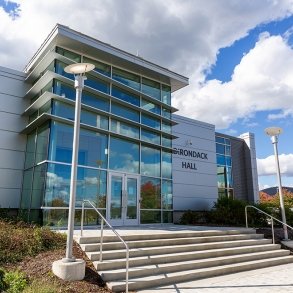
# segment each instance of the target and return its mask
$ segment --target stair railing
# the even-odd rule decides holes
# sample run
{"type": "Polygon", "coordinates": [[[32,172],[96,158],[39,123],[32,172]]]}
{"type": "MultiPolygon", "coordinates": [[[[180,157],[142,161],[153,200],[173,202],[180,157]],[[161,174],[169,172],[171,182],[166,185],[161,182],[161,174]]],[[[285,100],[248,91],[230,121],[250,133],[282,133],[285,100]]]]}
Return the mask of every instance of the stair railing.
{"type": "Polygon", "coordinates": [[[270,218],[271,220],[272,234],[272,238],[273,244],[275,244],[274,229],[274,220],[280,223],[284,226],[284,225],[293,230],[293,227],[289,226],[291,225],[286,224],[278,219],[267,213],[256,207],[251,205],[247,205],[245,208],[245,214],[246,224],[246,228],[248,228],[248,219],[247,212],[248,208],[253,208],[258,211],[264,214],[270,218]]]}
{"type": "Polygon", "coordinates": [[[101,227],[100,246],[100,255],[99,261],[102,262],[103,260],[103,255],[102,257],[103,251],[103,238],[104,222],[112,231],[124,245],[126,250],[126,288],[125,292],[128,293],[128,289],[129,269],[129,247],[128,245],[122,238],[119,234],[111,225],[100,212],[94,205],[91,201],[87,200],[83,200],[82,204],[81,223],[81,229],[80,236],[83,236],[84,216],[84,211],[85,203],[88,203],[97,213],[101,219],[101,227]]]}

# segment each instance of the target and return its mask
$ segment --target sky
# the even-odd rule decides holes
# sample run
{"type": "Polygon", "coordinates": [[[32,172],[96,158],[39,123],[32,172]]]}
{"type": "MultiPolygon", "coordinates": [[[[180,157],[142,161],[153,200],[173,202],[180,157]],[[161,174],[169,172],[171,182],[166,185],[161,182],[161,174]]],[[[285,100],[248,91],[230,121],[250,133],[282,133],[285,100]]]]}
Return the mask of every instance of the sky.
{"type": "Polygon", "coordinates": [[[272,144],[264,132],[265,127],[277,126],[283,129],[278,142],[283,186],[293,186],[293,0],[132,0],[88,0],[84,2],[77,0],[18,0],[12,1],[0,0],[0,66],[22,70],[56,24],[60,23],[131,53],[137,54],[146,59],[188,77],[190,85],[174,94],[172,104],[179,110],[178,114],[216,125],[216,131],[236,136],[249,131],[255,133],[257,159],[260,189],[277,185],[276,171],[272,144]]]}

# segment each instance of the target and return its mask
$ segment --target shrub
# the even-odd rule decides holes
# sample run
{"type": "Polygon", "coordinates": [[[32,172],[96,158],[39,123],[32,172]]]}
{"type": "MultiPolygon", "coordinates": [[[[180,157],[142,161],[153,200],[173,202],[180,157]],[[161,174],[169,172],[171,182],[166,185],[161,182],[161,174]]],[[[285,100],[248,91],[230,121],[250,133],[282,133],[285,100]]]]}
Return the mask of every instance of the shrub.
{"type": "Polygon", "coordinates": [[[9,293],[15,293],[22,292],[27,285],[27,281],[24,274],[18,271],[6,272],[3,279],[7,286],[6,292],[9,293]]]}
{"type": "Polygon", "coordinates": [[[5,272],[4,270],[0,268],[0,292],[1,292],[7,289],[8,288],[7,284],[4,280],[5,272]]]}

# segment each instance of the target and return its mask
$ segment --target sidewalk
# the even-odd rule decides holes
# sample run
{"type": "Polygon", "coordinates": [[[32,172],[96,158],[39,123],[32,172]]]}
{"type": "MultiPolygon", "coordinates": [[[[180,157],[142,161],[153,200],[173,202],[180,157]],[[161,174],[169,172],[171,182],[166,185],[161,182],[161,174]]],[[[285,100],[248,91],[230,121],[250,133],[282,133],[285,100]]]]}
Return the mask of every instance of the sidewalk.
{"type": "Polygon", "coordinates": [[[230,293],[259,293],[257,292],[265,293],[284,292],[288,293],[293,292],[293,264],[283,265],[277,266],[245,272],[238,273],[195,281],[172,285],[160,288],[138,291],[140,293],[217,293],[221,292],[230,293]]]}

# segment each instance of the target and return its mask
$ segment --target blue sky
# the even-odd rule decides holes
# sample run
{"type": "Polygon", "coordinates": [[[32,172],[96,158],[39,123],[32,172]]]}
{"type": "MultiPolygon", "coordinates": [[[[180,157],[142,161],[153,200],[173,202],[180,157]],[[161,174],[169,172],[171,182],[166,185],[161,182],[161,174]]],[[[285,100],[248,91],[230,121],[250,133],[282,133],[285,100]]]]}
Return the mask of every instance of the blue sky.
{"type": "Polygon", "coordinates": [[[139,53],[141,57],[189,77],[190,85],[184,89],[174,93],[172,104],[180,110],[178,114],[216,125],[217,131],[237,136],[245,132],[255,132],[260,187],[276,185],[272,143],[264,133],[264,129],[269,126],[279,126],[284,128],[284,133],[280,136],[279,143],[280,162],[284,185],[293,186],[293,47],[293,0],[195,0],[88,0],[81,6],[79,0],[16,0],[12,1],[0,0],[0,66],[22,70],[56,24],[61,23],[71,28],[134,54],[139,53]]]}

